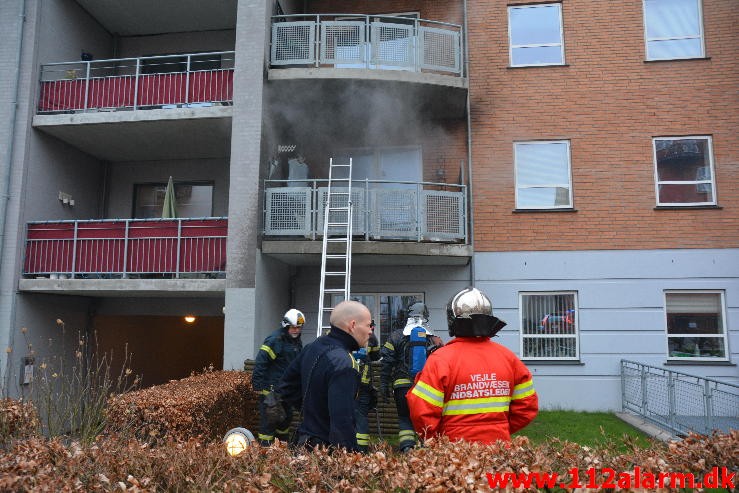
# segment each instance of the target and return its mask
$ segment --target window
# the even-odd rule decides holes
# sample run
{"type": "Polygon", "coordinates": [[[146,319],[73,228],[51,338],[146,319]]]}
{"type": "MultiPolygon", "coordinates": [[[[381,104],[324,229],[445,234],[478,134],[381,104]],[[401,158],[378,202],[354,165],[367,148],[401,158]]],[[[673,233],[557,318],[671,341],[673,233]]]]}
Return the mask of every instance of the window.
{"type": "MultiPolygon", "coordinates": [[[[381,344],[387,341],[392,331],[404,328],[407,320],[406,310],[412,304],[418,301],[424,302],[424,298],[423,294],[381,294],[377,293],[371,294],[360,294],[352,293],[351,298],[359,301],[366,305],[370,310],[372,316],[376,323],[375,334],[378,338],[381,344]]],[[[332,301],[334,306],[342,299],[341,295],[333,295],[332,301]]]]}
{"type": "Polygon", "coordinates": [[[542,141],[540,142],[527,142],[515,143],[514,152],[516,183],[516,208],[521,209],[572,208],[572,198],[570,180],[570,154],[568,141],[542,141]]]}
{"type": "Polygon", "coordinates": [[[521,357],[531,359],[573,360],[579,359],[577,301],[576,292],[538,292],[534,293],[520,293],[521,357]]]}
{"type": "Polygon", "coordinates": [[[704,57],[701,4],[700,0],[644,0],[644,14],[647,60],[661,60],[695,58],[704,57]]]}
{"type": "MultiPolygon", "coordinates": [[[[213,184],[201,182],[175,182],[174,185],[177,217],[186,218],[212,217],[213,192],[213,184]]],[[[165,192],[167,183],[151,183],[149,184],[134,184],[134,218],[162,218],[165,192]]]]}
{"type": "Polygon", "coordinates": [[[561,3],[521,6],[513,6],[508,8],[509,22],[509,43],[511,66],[559,65],[564,64],[564,51],[561,3]]]}
{"type": "Polygon", "coordinates": [[[682,206],[703,205],[716,205],[715,189],[710,137],[682,137],[678,138],[657,138],[653,139],[656,181],[657,205],[678,205],[682,206]]]}
{"type": "Polygon", "coordinates": [[[668,359],[675,359],[687,358],[704,360],[727,359],[727,340],[725,326],[724,295],[723,291],[665,291],[666,300],[665,304],[668,350],[668,359]]]}

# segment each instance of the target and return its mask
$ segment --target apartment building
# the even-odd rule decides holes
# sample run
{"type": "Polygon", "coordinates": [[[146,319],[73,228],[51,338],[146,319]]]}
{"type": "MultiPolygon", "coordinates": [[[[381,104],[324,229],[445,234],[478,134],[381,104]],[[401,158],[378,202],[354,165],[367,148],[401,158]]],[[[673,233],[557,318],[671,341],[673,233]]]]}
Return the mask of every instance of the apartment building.
{"type": "Polygon", "coordinates": [[[544,406],[583,409],[619,409],[621,396],[620,363],[624,358],[737,383],[739,292],[739,140],[737,136],[737,4],[729,0],[686,0],[518,2],[486,1],[169,1],[15,0],[0,6],[1,65],[0,154],[4,189],[0,283],[0,337],[13,351],[2,355],[7,387],[18,393],[29,339],[39,359],[60,349],[58,318],[68,330],[97,335],[100,351],[133,352],[132,368],[151,385],[206,367],[240,368],[291,306],[307,313],[306,342],[317,334],[322,224],[330,159],[353,162],[353,218],[352,293],[371,307],[383,338],[404,319],[404,307],[417,298],[430,306],[432,327],[446,334],[445,303],[453,292],[472,283],[491,295],[497,315],[509,323],[498,339],[524,359],[533,372],[544,406]]]}

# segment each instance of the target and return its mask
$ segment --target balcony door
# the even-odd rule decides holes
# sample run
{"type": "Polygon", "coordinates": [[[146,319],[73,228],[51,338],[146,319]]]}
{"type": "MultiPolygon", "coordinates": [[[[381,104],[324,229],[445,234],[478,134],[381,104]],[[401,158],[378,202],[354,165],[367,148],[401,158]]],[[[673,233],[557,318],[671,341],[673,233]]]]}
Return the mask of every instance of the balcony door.
{"type": "Polygon", "coordinates": [[[344,150],[338,154],[338,158],[347,160],[351,157],[353,162],[352,175],[354,180],[364,180],[381,181],[371,185],[371,188],[416,188],[411,184],[401,184],[396,182],[422,182],[422,157],[421,148],[417,146],[408,147],[360,148],[344,150]]]}
{"type": "MultiPolygon", "coordinates": [[[[213,212],[213,182],[174,182],[174,187],[177,216],[181,218],[190,218],[211,217],[213,212]]],[[[161,218],[164,203],[164,199],[167,183],[139,183],[134,185],[134,203],[133,218],[161,218]]]]}

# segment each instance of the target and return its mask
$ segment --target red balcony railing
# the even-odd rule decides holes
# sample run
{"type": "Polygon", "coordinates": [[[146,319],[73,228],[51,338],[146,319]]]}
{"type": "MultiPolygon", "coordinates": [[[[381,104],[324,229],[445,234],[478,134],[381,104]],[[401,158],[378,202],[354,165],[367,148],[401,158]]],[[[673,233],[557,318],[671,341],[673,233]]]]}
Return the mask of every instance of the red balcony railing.
{"type": "Polygon", "coordinates": [[[186,55],[78,62],[65,62],[42,65],[38,113],[48,113],[66,111],[110,110],[167,107],[182,105],[193,105],[230,104],[233,99],[233,52],[221,52],[209,54],[186,55]]]}
{"type": "Polygon", "coordinates": [[[217,277],[225,273],[226,257],[227,218],[199,218],[195,219],[135,219],[41,222],[28,223],[23,273],[25,277],[74,278],[132,278],[163,277],[179,278],[202,274],[217,277]]]}

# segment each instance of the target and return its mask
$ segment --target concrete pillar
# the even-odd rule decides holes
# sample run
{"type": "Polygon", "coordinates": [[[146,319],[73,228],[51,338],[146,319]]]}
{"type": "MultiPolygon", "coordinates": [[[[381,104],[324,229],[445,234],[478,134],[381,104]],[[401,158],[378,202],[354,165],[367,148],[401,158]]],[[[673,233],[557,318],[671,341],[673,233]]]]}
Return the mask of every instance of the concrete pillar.
{"type": "Polygon", "coordinates": [[[229,234],[227,252],[227,276],[224,342],[224,369],[240,368],[245,358],[255,356],[256,345],[261,341],[255,341],[256,258],[261,206],[259,198],[259,175],[263,134],[263,98],[265,74],[265,55],[269,37],[269,19],[271,2],[260,0],[239,0],[237,14],[234,81],[234,100],[231,151],[229,200],[229,234]]]}

